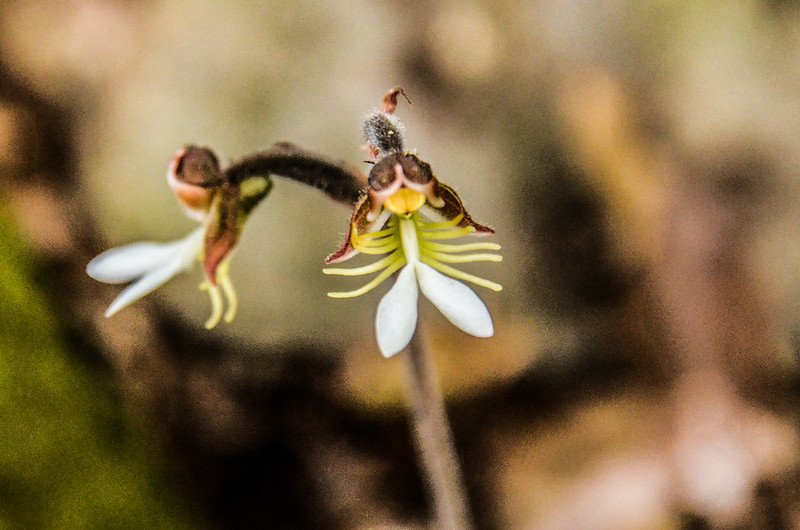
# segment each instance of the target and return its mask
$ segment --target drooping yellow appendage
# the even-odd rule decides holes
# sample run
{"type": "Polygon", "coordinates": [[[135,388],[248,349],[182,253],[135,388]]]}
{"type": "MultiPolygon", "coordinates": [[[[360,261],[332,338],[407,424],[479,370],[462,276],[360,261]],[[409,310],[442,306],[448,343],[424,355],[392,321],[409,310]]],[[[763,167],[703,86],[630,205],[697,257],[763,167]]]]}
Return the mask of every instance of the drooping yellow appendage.
{"type": "Polygon", "coordinates": [[[354,247],[365,248],[380,248],[384,247],[389,246],[396,241],[396,237],[391,236],[381,238],[377,239],[367,239],[357,238],[355,244],[354,242],[354,247]]]}
{"type": "Polygon", "coordinates": [[[372,246],[364,246],[360,244],[352,246],[358,251],[363,254],[372,255],[379,255],[386,254],[395,250],[399,247],[400,243],[396,239],[391,242],[383,245],[371,247],[372,246]]]}
{"type": "Polygon", "coordinates": [[[208,320],[203,324],[206,329],[211,329],[217,326],[222,319],[227,323],[232,322],[236,315],[238,307],[238,297],[229,276],[229,260],[224,260],[217,269],[217,285],[212,285],[208,278],[199,286],[200,290],[208,292],[211,301],[212,309],[212,313],[208,320]],[[224,301],[227,301],[227,310],[223,310],[225,306],[224,301]]]}
{"type": "Polygon", "coordinates": [[[465,281],[497,291],[502,290],[502,286],[499,284],[459,270],[444,264],[423,254],[420,257],[420,261],[428,265],[446,275],[460,280],[465,281]]]}
{"type": "Polygon", "coordinates": [[[227,275],[219,280],[219,284],[228,301],[228,307],[223,317],[224,321],[228,323],[232,322],[237,314],[238,306],[238,297],[230,279],[227,275]]]}
{"type": "Polygon", "coordinates": [[[400,245],[400,241],[397,235],[398,231],[396,225],[379,232],[375,232],[362,235],[359,235],[355,226],[352,227],[351,234],[351,243],[354,249],[364,254],[370,254],[374,255],[387,254],[397,249],[400,245]],[[379,238],[377,234],[381,234],[379,238]]]}
{"type": "Polygon", "coordinates": [[[442,252],[439,252],[422,249],[421,253],[433,259],[446,263],[465,263],[489,261],[496,262],[502,262],[502,255],[485,253],[469,254],[454,254],[442,252]]]}
{"type": "Polygon", "coordinates": [[[450,253],[486,250],[500,250],[501,246],[495,243],[477,243],[455,244],[451,244],[430,242],[422,240],[419,245],[421,249],[450,253]]]}
{"type": "Polygon", "coordinates": [[[223,301],[221,291],[219,286],[212,286],[211,283],[206,280],[200,286],[200,290],[208,292],[212,307],[212,314],[204,324],[205,329],[213,329],[220,321],[223,314],[223,301]]]}
{"type": "Polygon", "coordinates": [[[386,236],[391,235],[397,232],[396,226],[389,226],[391,227],[380,231],[373,232],[369,232],[364,234],[358,234],[355,225],[352,226],[352,232],[353,236],[357,238],[361,241],[371,240],[381,238],[386,236]]]}
{"type": "Polygon", "coordinates": [[[389,255],[372,264],[353,268],[329,268],[323,269],[323,273],[331,275],[356,276],[383,271],[361,288],[353,291],[345,292],[331,292],[327,295],[333,298],[346,298],[357,297],[370,291],[382,283],[407,262],[401,247],[398,225],[394,216],[389,221],[387,229],[359,235],[355,224],[351,228],[351,243],[356,250],[363,254],[374,255],[389,254],[389,255]]]}
{"type": "Polygon", "coordinates": [[[360,267],[352,268],[324,268],[322,273],[330,275],[353,276],[363,275],[378,271],[390,265],[395,260],[399,258],[396,255],[392,254],[372,264],[360,267]]]}
{"type": "Polygon", "coordinates": [[[477,230],[471,226],[461,228],[454,228],[446,230],[442,230],[429,232],[420,232],[419,235],[420,240],[442,240],[459,238],[473,233],[477,230]]]}
{"type": "Polygon", "coordinates": [[[396,223],[390,223],[389,228],[380,231],[363,234],[359,234],[356,226],[352,224],[351,231],[351,243],[354,249],[365,254],[386,254],[396,249],[400,244],[398,236],[398,231],[396,223]]]}
{"type": "Polygon", "coordinates": [[[498,291],[502,289],[502,285],[459,270],[445,263],[501,262],[503,257],[497,254],[487,253],[459,254],[468,251],[491,250],[499,250],[500,246],[494,243],[455,244],[435,242],[439,240],[455,239],[475,232],[474,227],[470,226],[458,228],[458,224],[463,219],[464,215],[460,214],[451,220],[439,223],[430,223],[423,221],[419,218],[415,218],[419,243],[419,257],[420,261],[448,276],[498,291]]]}

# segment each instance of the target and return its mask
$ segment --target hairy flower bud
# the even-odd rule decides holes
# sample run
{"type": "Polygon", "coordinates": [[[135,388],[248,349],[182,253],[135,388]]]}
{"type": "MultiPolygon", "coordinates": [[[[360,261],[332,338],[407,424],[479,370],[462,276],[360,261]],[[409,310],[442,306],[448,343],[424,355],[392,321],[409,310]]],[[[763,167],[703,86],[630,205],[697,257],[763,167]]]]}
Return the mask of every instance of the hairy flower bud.
{"type": "Polygon", "coordinates": [[[392,115],[382,111],[376,110],[368,115],[365,119],[362,126],[364,136],[370,148],[374,150],[377,156],[384,156],[391,153],[402,152],[404,148],[403,143],[402,126],[398,119],[392,115]]]}

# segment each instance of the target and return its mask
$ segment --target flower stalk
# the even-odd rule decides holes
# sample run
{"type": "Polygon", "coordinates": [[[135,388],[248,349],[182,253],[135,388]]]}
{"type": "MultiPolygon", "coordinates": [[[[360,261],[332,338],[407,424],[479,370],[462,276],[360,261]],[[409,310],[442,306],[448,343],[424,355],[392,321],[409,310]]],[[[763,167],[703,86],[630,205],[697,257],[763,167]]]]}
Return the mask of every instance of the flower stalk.
{"type": "Polygon", "coordinates": [[[452,435],[447,419],[443,399],[431,353],[419,324],[408,348],[408,362],[409,397],[412,413],[415,439],[420,452],[422,464],[431,494],[437,528],[449,530],[467,530],[473,527],[463,479],[453,442],[452,435]]]}

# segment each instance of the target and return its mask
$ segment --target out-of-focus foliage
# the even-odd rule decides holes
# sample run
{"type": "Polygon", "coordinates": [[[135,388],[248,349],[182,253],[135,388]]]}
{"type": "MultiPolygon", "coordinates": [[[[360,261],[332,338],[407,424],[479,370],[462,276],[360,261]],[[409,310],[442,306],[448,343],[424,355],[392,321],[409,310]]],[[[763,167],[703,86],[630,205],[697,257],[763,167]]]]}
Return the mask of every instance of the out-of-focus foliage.
{"type": "Polygon", "coordinates": [[[56,528],[176,528],[187,526],[186,514],[154,470],[155,465],[165,463],[125,423],[113,385],[99,377],[100,373],[79,362],[65,349],[56,319],[47,306],[46,299],[32,280],[35,270],[12,226],[6,208],[0,208],[0,522],[5,527],[56,528]]]}

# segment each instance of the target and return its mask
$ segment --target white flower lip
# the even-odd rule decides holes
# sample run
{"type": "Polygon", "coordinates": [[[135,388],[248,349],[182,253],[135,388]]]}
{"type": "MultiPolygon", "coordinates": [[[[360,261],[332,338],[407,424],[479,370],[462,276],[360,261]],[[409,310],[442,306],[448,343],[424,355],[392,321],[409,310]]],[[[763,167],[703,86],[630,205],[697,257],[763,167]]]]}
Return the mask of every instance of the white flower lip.
{"type": "Polygon", "coordinates": [[[415,331],[418,315],[417,303],[419,289],[452,324],[468,334],[482,338],[487,338],[493,336],[493,323],[488,310],[480,298],[468,287],[462,283],[440,273],[424,263],[414,262],[406,265],[400,273],[393,287],[386,293],[379,304],[375,323],[378,346],[383,356],[388,358],[403,350],[410,342],[415,331]]]}
{"type": "Polygon", "coordinates": [[[88,263],[86,271],[89,276],[104,283],[118,284],[136,280],[121,292],[106,311],[105,316],[109,317],[156,289],[178,274],[190,268],[202,251],[205,227],[200,227],[183,239],[167,243],[139,242],[111,249],[102,253],[88,263]]]}
{"type": "Polygon", "coordinates": [[[411,340],[416,328],[418,307],[418,295],[417,280],[413,264],[407,264],[400,272],[394,285],[384,296],[378,306],[375,323],[377,340],[380,351],[387,358],[402,350],[411,340]]]}
{"type": "Polygon", "coordinates": [[[427,299],[454,325],[463,331],[471,335],[485,338],[493,335],[493,325],[491,317],[484,303],[469,287],[458,281],[448,277],[420,261],[420,255],[417,226],[415,220],[400,220],[400,237],[408,262],[396,280],[395,284],[380,302],[376,319],[376,335],[380,351],[387,359],[406,347],[413,336],[418,316],[417,306],[418,290],[420,288],[427,299]]]}
{"type": "Polygon", "coordinates": [[[415,269],[420,288],[423,293],[452,324],[463,331],[476,337],[485,338],[491,337],[494,332],[492,320],[487,308],[475,292],[464,284],[437,271],[424,263],[416,262],[415,269]]]}

